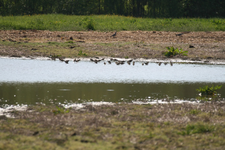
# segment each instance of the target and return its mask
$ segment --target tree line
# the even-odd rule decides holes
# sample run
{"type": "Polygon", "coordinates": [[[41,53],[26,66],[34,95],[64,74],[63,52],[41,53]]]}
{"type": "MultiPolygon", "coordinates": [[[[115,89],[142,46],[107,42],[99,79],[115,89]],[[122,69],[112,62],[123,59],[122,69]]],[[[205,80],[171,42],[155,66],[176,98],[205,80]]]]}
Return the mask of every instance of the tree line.
{"type": "Polygon", "coordinates": [[[201,17],[205,18],[214,17],[225,17],[225,0],[0,0],[0,15],[4,16],[7,15],[24,15],[43,14],[56,13],[72,15],[80,15],[103,14],[111,14],[127,16],[140,17],[163,18],[168,18],[191,17],[201,17]]]}

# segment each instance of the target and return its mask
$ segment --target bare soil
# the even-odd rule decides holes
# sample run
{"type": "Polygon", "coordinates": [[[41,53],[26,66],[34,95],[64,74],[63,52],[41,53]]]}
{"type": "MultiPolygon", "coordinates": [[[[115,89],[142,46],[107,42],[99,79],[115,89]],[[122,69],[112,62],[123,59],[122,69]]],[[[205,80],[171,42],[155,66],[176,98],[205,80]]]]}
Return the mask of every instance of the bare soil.
{"type": "Polygon", "coordinates": [[[5,56],[47,56],[53,53],[58,55],[62,55],[66,57],[82,57],[105,56],[110,57],[133,58],[146,58],[150,59],[153,58],[162,59],[166,58],[163,53],[163,52],[167,51],[166,47],[181,48],[188,51],[188,56],[175,56],[179,58],[197,60],[202,59],[225,60],[225,32],[220,31],[218,32],[186,32],[179,36],[179,32],[144,31],[119,31],[115,37],[110,36],[115,32],[82,31],[68,31],[64,32],[58,31],[26,30],[6,30],[8,31],[0,30],[0,55],[5,56]],[[61,43],[69,43],[66,45],[39,45],[41,44],[50,42],[61,43]],[[83,51],[81,55],[78,55],[79,51],[83,51]]]}

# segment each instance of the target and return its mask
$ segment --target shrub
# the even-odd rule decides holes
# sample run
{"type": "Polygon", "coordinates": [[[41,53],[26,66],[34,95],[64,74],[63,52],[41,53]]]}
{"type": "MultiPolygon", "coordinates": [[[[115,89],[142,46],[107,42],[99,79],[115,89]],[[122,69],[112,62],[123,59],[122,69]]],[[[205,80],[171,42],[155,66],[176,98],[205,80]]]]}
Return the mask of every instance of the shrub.
{"type": "Polygon", "coordinates": [[[182,53],[183,56],[187,56],[187,52],[189,51],[184,51],[181,49],[176,48],[176,49],[173,47],[167,47],[168,51],[163,54],[168,57],[172,57],[177,55],[181,55],[182,53]]]}
{"type": "Polygon", "coordinates": [[[217,94],[217,91],[215,91],[221,89],[222,85],[221,86],[217,86],[213,87],[215,86],[209,87],[210,86],[200,87],[199,89],[195,89],[199,92],[200,92],[200,95],[203,96],[211,96],[217,94]]]}
{"type": "Polygon", "coordinates": [[[95,30],[95,24],[93,20],[91,19],[87,21],[87,26],[85,27],[89,30],[95,30]]]}

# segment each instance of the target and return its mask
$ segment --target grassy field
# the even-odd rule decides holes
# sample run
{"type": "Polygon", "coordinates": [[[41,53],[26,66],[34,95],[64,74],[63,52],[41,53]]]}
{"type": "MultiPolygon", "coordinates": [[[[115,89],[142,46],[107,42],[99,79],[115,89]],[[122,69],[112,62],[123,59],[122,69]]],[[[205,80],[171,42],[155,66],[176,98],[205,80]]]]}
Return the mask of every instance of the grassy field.
{"type": "Polygon", "coordinates": [[[22,112],[13,111],[14,119],[4,118],[0,118],[0,149],[8,150],[9,149],[62,149],[96,150],[127,149],[131,150],[152,149],[218,149],[225,149],[225,138],[224,121],[225,112],[223,103],[211,103],[194,104],[166,104],[146,105],[124,104],[116,104],[112,106],[87,106],[79,110],[73,109],[66,109],[54,106],[49,107],[41,106],[29,107],[28,111],[22,112]]]}
{"type": "Polygon", "coordinates": [[[83,31],[87,30],[108,31],[125,31],[123,30],[130,31],[138,30],[153,31],[176,31],[180,32],[187,31],[225,31],[225,19],[217,18],[206,19],[196,18],[191,18],[171,19],[173,18],[165,19],[139,18],[119,16],[113,15],[103,15],[81,16],[70,15],[52,14],[47,15],[36,15],[30,16],[26,15],[22,16],[12,16],[0,17],[0,30],[13,30],[11,29],[19,30],[23,30],[32,29],[39,30],[62,31],[83,31]]]}

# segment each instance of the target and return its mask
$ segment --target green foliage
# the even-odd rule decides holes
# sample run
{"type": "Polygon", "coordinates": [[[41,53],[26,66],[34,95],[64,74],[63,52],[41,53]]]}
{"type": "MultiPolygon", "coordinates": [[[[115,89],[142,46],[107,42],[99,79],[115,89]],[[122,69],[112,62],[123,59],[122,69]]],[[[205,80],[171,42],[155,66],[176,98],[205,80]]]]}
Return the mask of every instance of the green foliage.
{"type": "Polygon", "coordinates": [[[205,133],[212,132],[214,128],[213,127],[206,124],[200,123],[196,124],[191,124],[187,125],[184,131],[178,133],[178,134],[185,135],[197,134],[197,133],[201,134],[199,133],[205,133]]]}
{"type": "Polygon", "coordinates": [[[212,20],[213,23],[217,25],[223,25],[221,24],[225,25],[225,21],[221,20],[212,20]]]}
{"type": "Polygon", "coordinates": [[[56,42],[48,42],[48,44],[53,45],[58,45],[60,43],[56,42]]]}
{"type": "Polygon", "coordinates": [[[176,49],[173,47],[167,47],[168,51],[163,54],[168,57],[172,57],[178,55],[182,55],[187,56],[187,52],[189,51],[183,51],[181,47],[181,49],[176,48],[176,49]]]}
{"type": "Polygon", "coordinates": [[[60,114],[69,113],[70,111],[70,109],[66,109],[62,107],[61,108],[57,106],[56,105],[57,110],[55,110],[51,111],[55,114],[54,115],[60,114]]]}
{"type": "MultiPolygon", "coordinates": [[[[173,0],[160,0],[156,1],[144,0],[113,0],[89,0],[88,2],[83,0],[47,0],[43,1],[25,0],[2,0],[0,3],[0,15],[22,15],[29,14],[27,15],[40,14],[50,14],[55,13],[59,14],[80,15],[103,14],[111,14],[131,16],[142,17],[162,18],[166,18],[197,17],[208,17],[206,18],[215,17],[224,17],[225,11],[224,9],[225,5],[224,0],[208,1],[199,0],[197,4],[195,1],[173,0]]],[[[133,19],[132,23],[136,22],[133,19]]]]}
{"type": "Polygon", "coordinates": [[[215,86],[209,87],[210,86],[200,87],[199,89],[195,89],[199,92],[200,92],[200,95],[203,96],[211,96],[217,94],[217,90],[221,89],[222,85],[221,86],[217,86],[213,87],[215,86]]]}
{"type": "Polygon", "coordinates": [[[84,54],[82,50],[80,50],[78,54],[80,56],[87,56],[87,54],[85,52],[84,54]]]}
{"type": "Polygon", "coordinates": [[[72,41],[66,41],[68,42],[64,42],[67,43],[75,43],[72,41]]]}
{"type": "Polygon", "coordinates": [[[95,30],[95,24],[93,20],[94,19],[91,19],[87,21],[87,26],[85,27],[89,30],[95,30]]]}
{"type": "Polygon", "coordinates": [[[191,111],[190,109],[190,114],[192,115],[196,115],[200,113],[202,111],[200,111],[196,109],[192,109],[191,111]]]}
{"type": "Polygon", "coordinates": [[[110,31],[122,31],[127,30],[132,31],[136,30],[155,31],[174,31],[178,32],[193,31],[221,31],[225,30],[225,26],[224,25],[225,19],[214,19],[216,18],[208,19],[199,19],[194,18],[188,19],[184,18],[176,19],[164,19],[142,18],[138,18],[113,15],[101,15],[83,16],[55,14],[50,14],[46,15],[36,15],[28,16],[30,15],[18,16],[14,16],[0,17],[0,30],[13,30],[11,29],[20,30],[27,30],[34,29],[39,30],[62,31],[76,31],[87,30],[110,31]]]}

